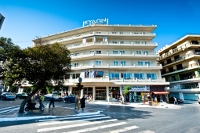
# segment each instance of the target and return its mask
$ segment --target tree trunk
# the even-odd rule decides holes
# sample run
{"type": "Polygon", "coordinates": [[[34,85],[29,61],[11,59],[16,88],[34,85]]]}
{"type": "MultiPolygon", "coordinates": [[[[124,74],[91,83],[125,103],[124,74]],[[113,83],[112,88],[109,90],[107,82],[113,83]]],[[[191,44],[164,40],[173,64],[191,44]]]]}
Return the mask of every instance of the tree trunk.
{"type": "Polygon", "coordinates": [[[42,87],[40,86],[44,86],[44,83],[41,83],[37,85],[30,95],[28,95],[28,97],[22,101],[21,105],[20,106],[19,113],[24,113],[24,107],[29,100],[30,100],[33,95],[35,95],[35,93],[42,87]]]}

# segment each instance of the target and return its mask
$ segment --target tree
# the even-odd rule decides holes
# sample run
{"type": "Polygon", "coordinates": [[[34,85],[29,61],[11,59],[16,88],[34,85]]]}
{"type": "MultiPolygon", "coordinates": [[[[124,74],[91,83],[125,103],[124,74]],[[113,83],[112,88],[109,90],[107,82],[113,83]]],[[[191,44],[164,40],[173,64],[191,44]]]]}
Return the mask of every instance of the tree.
{"type": "MultiPolygon", "coordinates": [[[[28,100],[30,100],[33,95],[41,89],[46,87],[55,82],[62,84],[64,81],[65,76],[70,70],[70,64],[71,62],[70,53],[66,47],[67,46],[60,44],[56,43],[54,44],[38,45],[34,47],[21,50],[20,48],[18,52],[8,51],[10,52],[12,56],[8,56],[7,59],[5,74],[5,80],[8,85],[12,85],[16,83],[20,83],[20,81],[24,80],[24,79],[28,81],[32,84],[34,88],[32,92],[27,98],[22,101],[19,111],[19,113],[23,113],[24,111],[24,107],[28,100]]],[[[9,45],[10,46],[15,48],[15,46],[9,45]]]]}
{"type": "Polygon", "coordinates": [[[132,88],[129,86],[125,86],[123,92],[125,96],[126,99],[126,95],[130,92],[128,91],[132,88]]]}

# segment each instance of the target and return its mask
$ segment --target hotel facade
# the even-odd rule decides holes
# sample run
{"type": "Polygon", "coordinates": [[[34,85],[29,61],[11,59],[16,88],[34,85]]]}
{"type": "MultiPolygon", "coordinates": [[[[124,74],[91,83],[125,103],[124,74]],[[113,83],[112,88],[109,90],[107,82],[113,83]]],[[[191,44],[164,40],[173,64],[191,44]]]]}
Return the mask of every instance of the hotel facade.
{"type": "MultiPolygon", "coordinates": [[[[145,26],[141,25],[112,25],[95,23],[91,23],[88,25],[80,28],[51,35],[46,36],[41,38],[46,44],[50,44],[57,43],[64,44],[69,50],[71,54],[71,69],[70,76],[65,79],[65,83],[64,85],[68,88],[67,91],[68,94],[73,94],[78,93],[77,85],[79,77],[83,79],[81,83],[85,88],[81,91],[81,95],[85,94],[92,95],[93,101],[98,100],[108,100],[109,97],[116,98],[122,95],[123,88],[130,85],[131,89],[125,100],[132,102],[141,101],[141,95],[150,93],[152,91],[165,91],[164,89],[166,85],[169,85],[169,82],[166,82],[162,77],[160,71],[162,69],[162,65],[158,64],[156,60],[159,56],[155,53],[154,49],[157,47],[157,43],[152,41],[156,34],[151,32],[158,26],[154,25],[145,26]]],[[[33,46],[37,45],[37,38],[33,42],[33,46]]]]}
{"type": "Polygon", "coordinates": [[[171,44],[159,50],[158,52],[160,56],[158,60],[159,63],[162,64],[163,68],[161,74],[162,72],[162,78],[163,76],[166,80],[166,81],[170,82],[169,96],[172,97],[174,96],[184,100],[197,100],[199,96],[200,92],[200,35],[185,35],[185,36],[171,44]]]}

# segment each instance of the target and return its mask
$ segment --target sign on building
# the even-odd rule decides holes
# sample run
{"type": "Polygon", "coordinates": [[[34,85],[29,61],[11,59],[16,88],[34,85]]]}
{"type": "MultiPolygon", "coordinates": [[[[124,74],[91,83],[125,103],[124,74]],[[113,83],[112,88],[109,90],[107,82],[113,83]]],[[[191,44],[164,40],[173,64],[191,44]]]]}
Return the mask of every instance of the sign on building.
{"type": "Polygon", "coordinates": [[[108,24],[108,19],[106,18],[102,19],[90,20],[83,21],[83,27],[91,25],[100,24],[108,24]]]}

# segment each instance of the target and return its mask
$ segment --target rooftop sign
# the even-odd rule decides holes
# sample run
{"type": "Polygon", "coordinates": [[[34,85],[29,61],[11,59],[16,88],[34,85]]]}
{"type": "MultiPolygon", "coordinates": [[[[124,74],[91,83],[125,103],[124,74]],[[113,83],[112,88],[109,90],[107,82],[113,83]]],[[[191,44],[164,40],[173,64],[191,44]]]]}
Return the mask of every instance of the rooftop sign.
{"type": "Polygon", "coordinates": [[[86,26],[97,24],[108,24],[108,20],[106,17],[105,19],[101,19],[91,20],[83,21],[83,27],[86,26]]]}

